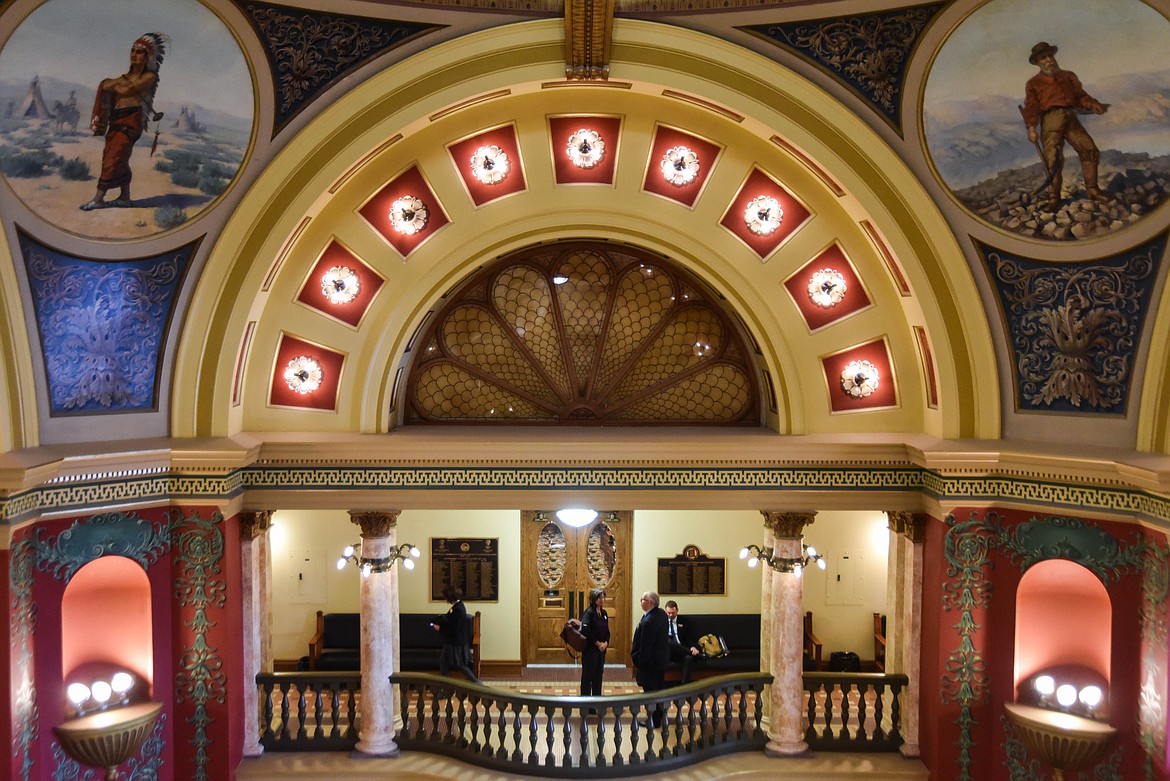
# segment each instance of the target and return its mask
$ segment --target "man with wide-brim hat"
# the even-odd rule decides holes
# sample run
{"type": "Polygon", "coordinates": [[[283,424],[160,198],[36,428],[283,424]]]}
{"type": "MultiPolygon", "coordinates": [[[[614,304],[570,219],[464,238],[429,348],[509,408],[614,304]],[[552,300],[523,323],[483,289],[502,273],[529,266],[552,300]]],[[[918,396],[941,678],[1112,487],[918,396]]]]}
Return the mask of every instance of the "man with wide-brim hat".
{"type": "Polygon", "coordinates": [[[1106,203],[1110,199],[1098,188],[1098,169],[1100,153],[1095,143],[1078,118],[1078,113],[1104,114],[1108,107],[1086,93],[1079,79],[1073,72],[1060,69],[1055,58],[1058,47],[1043,41],[1033,45],[1028,62],[1039,67],[1040,71],[1027,82],[1025,102],[1021,109],[1030,142],[1038,146],[1048,174],[1048,208],[1054,210],[1059,207],[1062,196],[1062,175],[1065,141],[1073,147],[1081,161],[1086,196],[1094,201],[1106,203]]]}

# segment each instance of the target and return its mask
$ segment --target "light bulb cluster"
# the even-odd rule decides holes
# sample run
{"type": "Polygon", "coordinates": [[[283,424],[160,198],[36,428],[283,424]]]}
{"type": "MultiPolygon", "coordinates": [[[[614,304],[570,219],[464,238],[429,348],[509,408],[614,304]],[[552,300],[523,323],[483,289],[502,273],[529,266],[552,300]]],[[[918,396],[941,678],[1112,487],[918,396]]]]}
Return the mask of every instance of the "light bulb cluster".
{"type": "Polygon", "coordinates": [[[495,145],[486,145],[479,147],[471,159],[471,171],[473,176],[484,185],[493,185],[499,183],[505,178],[510,168],[510,164],[507,153],[495,145]]]}
{"type": "Polygon", "coordinates": [[[784,573],[788,573],[800,576],[805,568],[813,564],[822,570],[826,570],[826,563],[822,554],[818,553],[815,548],[802,543],[802,557],[784,557],[776,555],[774,548],[751,545],[744,547],[738,555],[741,560],[747,559],[748,568],[756,568],[761,560],[770,566],[773,570],[784,573]]]}
{"type": "Polygon", "coordinates": [[[670,148],[664,155],[660,165],[663,176],[670,184],[681,187],[689,184],[696,179],[700,169],[700,162],[697,154],[687,147],[681,145],[670,148]]]}
{"type": "Polygon", "coordinates": [[[66,689],[66,696],[75,715],[79,717],[89,713],[127,704],[129,700],[129,694],[134,686],[135,678],[129,673],[121,671],[114,674],[109,680],[99,679],[88,684],[80,682],[70,683],[66,689]]]}
{"type": "Polygon", "coordinates": [[[1060,710],[1072,713],[1078,711],[1090,718],[1094,718],[1094,711],[1100,704],[1105,694],[1099,686],[1092,684],[1080,687],[1068,682],[1058,682],[1053,675],[1044,674],[1036,677],[1033,682],[1033,687],[1038,695],[1040,707],[1060,710]]]}
{"type": "Polygon", "coordinates": [[[311,357],[305,356],[300,356],[290,361],[284,371],[284,378],[289,389],[299,394],[308,394],[317,390],[321,385],[323,378],[323,370],[319,363],[311,357]]]}
{"type": "Polygon", "coordinates": [[[398,546],[391,555],[383,558],[365,558],[361,552],[361,542],[354,545],[346,546],[336,564],[338,571],[344,570],[348,563],[352,563],[359,568],[363,577],[368,577],[372,574],[389,572],[397,561],[402,561],[405,568],[413,571],[415,565],[414,559],[421,557],[421,551],[411,543],[404,543],[398,546]]]}

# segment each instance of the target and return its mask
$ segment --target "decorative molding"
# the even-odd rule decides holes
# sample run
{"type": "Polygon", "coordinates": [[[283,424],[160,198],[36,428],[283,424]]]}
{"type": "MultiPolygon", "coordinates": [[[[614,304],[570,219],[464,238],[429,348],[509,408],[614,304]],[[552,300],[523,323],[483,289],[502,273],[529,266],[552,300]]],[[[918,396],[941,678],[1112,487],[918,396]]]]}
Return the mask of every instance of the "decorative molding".
{"type": "Polygon", "coordinates": [[[11,644],[12,676],[12,747],[14,755],[20,758],[19,770],[21,781],[32,781],[33,749],[39,735],[39,712],[34,672],[35,666],[33,638],[36,628],[36,609],[33,597],[33,586],[36,557],[35,544],[29,536],[23,536],[12,545],[9,564],[10,608],[9,640],[11,644]]]}
{"type": "Polygon", "coordinates": [[[193,712],[186,721],[194,727],[193,781],[208,781],[209,747],[212,742],[207,729],[214,720],[207,710],[210,702],[222,704],[226,701],[227,679],[217,648],[208,643],[208,636],[218,623],[211,618],[226,605],[227,583],[220,573],[224,553],[223,516],[217,512],[209,519],[204,519],[196,512],[187,517],[179,510],[169,512],[169,529],[173,545],[174,591],[177,607],[191,610],[184,623],[191,632],[179,662],[181,668],[175,677],[175,705],[193,704],[193,712]]]}
{"type": "Polygon", "coordinates": [[[765,520],[765,526],[772,528],[775,539],[801,539],[805,527],[814,523],[816,513],[804,511],[774,511],[762,510],[765,520]]]}
{"type": "Polygon", "coordinates": [[[975,241],[989,271],[1012,350],[1018,411],[1054,411],[1125,415],[1144,320],[1167,241],[1165,233],[1142,246],[1100,261],[1075,264],[1048,262],[1020,257],[975,241]]]}
{"type": "Polygon", "coordinates": [[[56,535],[47,535],[39,528],[35,530],[36,565],[39,570],[50,574],[57,580],[69,581],[80,568],[102,555],[117,555],[132,559],[148,570],[170,547],[169,530],[164,526],[154,524],[133,514],[119,513],[107,513],[76,521],[66,530],[56,535]]]}
{"type": "Polygon", "coordinates": [[[901,113],[908,63],[925,30],[948,3],[926,5],[848,16],[786,23],[754,25],[737,28],[767,40],[807,60],[863,98],[873,108],[901,135],[902,131],[901,113]]]}
{"type": "Polygon", "coordinates": [[[324,13],[263,3],[247,2],[240,5],[259,37],[268,59],[272,75],[275,98],[274,137],[301,111],[338,81],[369,62],[417,37],[437,31],[447,26],[324,13]]]}
{"type": "Polygon", "coordinates": [[[364,511],[350,510],[351,522],[361,527],[361,536],[365,539],[389,536],[391,529],[396,527],[398,516],[402,510],[376,511],[364,511]]]}
{"type": "Polygon", "coordinates": [[[241,539],[245,541],[250,541],[265,535],[271,526],[273,511],[269,510],[240,512],[239,520],[241,539]]]}
{"type": "Polygon", "coordinates": [[[564,0],[564,10],[566,29],[565,52],[566,61],[565,74],[567,80],[588,81],[608,81],[615,0],[564,0]]]}
{"type": "Polygon", "coordinates": [[[888,528],[896,534],[904,536],[911,542],[915,544],[920,544],[924,541],[925,521],[923,517],[908,511],[886,511],[888,519],[888,528]]]}

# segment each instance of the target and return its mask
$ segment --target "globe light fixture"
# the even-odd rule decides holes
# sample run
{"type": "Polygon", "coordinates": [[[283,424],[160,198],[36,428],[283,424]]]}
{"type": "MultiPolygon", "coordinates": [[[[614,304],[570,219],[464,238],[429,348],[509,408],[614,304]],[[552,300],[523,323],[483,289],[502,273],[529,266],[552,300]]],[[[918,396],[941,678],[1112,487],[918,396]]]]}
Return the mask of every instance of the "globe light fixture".
{"type": "Polygon", "coordinates": [[[744,213],[744,218],[749,230],[758,235],[767,236],[775,232],[781,225],[783,218],[783,210],[778,201],[771,196],[761,195],[752,199],[747,206],[744,213]]]}
{"type": "Polygon", "coordinates": [[[817,552],[815,548],[802,543],[802,555],[798,557],[788,557],[776,556],[774,548],[751,545],[744,547],[739,554],[740,560],[747,560],[747,565],[751,568],[755,568],[761,560],[775,571],[801,576],[803,569],[814,563],[821,570],[826,570],[826,563],[823,556],[817,552]]]}
{"type": "Polygon", "coordinates": [[[687,147],[681,145],[673,147],[666,152],[661,162],[661,170],[664,177],[670,184],[681,187],[689,184],[695,180],[700,169],[700,164],[697,154],[687,147]]]}
{"type": "Polygon", "coordinates": [[[300,356],[290,361],[284,372],[284,378],[289,389],[299,394],[308,394],[314,392],[320,387],[323,377],[323,370],[317,361],[307,356],[300,356]]]}
{"type": "Polygon", "coordinates": [[[846,281],[840,272],[831,268],[825,268],[814,273],[810,279],[807,289],[811,302],[823,308],[829,308],[839,303],[844,297],[847,290],[846,281]]]}
{"type": "Polygon", "coordinates": [[[412,571],[415,567],[415,559],[419,558],[421,554],[420,550],[412,544],[406,543],[397,546],[389,557],[377,558],[366,558],[361,554],[362,546],[359,544],[346,546],[336,564],[338,571],[344,570],[347,564],[351,563],[358,567],[364,578],[368,578],[372,574],[389,572],[397,561],[402,561],[404,568],[412,571]]]}
{"type": "Polygon", "coordinates": [[[578,130],[570,136],[567,146],[567,153],[572,163],[578,168],[587,169],[593,168],[603,159],[605,152],[605,143],[601,136],[594,130],[583,128],[578,130]]]}
{"type": "Polygon", "coordinates": [[[495,185],[504,179],[509,171],[510,167],[508,156],[501,148],[495,145],[486,145],[479,147],[471,159],[471,173],[477,180],[486,185],[495,185]]]}
{"type": "Polygon", "coordinates": [[[407,195],[397,199],[392,203],[389,217],[393,229],[397,232],[408,236],[416,234],[426,226],[429,214],[425,204],[418,197],[407,195]]]}
{"type": "Polygon", "coordinates": [[[346,266],[334,266],[327,270],[322,278],[322,291],[326,298],[334,305],[344,305],[355,299],[360,289],[360,279],[354,271],[346,266]]]}
{"type": "Polygon", "coordinates": [[[858,360],[849,362],[841,374],[841,385],[843,390],[853,398],[863,398],[872,395],[876,390],[879,384],[879,374],[877,368],[870,362],[866,360],[858,360]]]}

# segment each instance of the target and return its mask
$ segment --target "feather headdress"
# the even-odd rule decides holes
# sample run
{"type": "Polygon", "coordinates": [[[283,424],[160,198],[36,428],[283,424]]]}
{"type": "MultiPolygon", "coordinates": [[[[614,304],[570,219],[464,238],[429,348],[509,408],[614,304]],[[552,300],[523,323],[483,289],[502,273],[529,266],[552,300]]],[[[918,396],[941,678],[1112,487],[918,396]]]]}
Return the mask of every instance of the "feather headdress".
{"type": "Polygon", "coordinates": [[[150,32],[142,35],[135,41],[132,48],[142,48],[146,54],[146,60],[145,69],[158,74],[166,52],[166,48],[170,43],[170,38],[165,34],[158,32],[150,32]]]}

